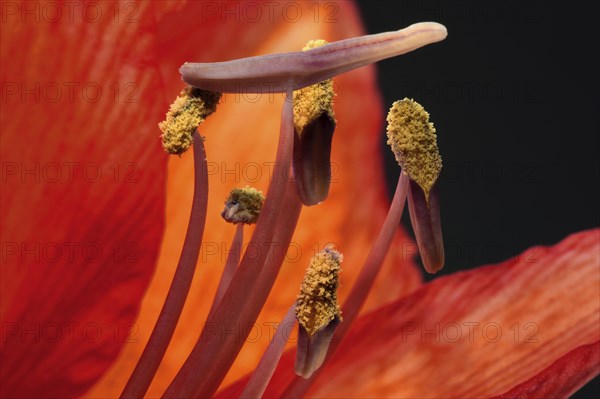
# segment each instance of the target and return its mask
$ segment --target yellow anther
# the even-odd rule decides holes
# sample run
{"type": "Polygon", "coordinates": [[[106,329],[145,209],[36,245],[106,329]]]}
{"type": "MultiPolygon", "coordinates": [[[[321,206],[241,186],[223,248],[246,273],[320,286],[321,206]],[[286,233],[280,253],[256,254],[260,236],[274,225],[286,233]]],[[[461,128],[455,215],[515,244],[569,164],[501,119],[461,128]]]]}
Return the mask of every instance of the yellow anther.
{"type": "Polygon", "coordinates": [[[425,193],[425,197],[428,203],[430,190],[439,176],[442,166],[442,161],[437,144],[436,129],[429,120],[429,115],[421,105],[411,99],[406,98],[394,103],[387,116],[387,133],[388,139],[387,143],[391,146],[396,158],[402,169],[410,178],[418,184],[425,193]]]}
{"type": "Polygon", "coordinates": [[[163,133],[161,136],[163,148],[169,153],[179,155],[186,151],[192,145],[192,135],[197,127],[203,122],[205,118],[214,112],[221,96],[220,93],[208,91],[190,87],[186,87],[179,95],[170,107],[169,111],[167,112],[165,120],[159,123],[159,128],[163,133]]]}
{"type": "MultiPolygon", "coordinates": [[[[326,114],[335,122],[335,118],[332,105],[334,94],[332,79],[328,79],[312,85],[305,87],[294,92],[294,125],[296,133],[300,136],[306,126],[324,114],[326,114]]],[[[303,49],[303,51],[309,50],[313,48],[320,47],[328,43],[324,40],[310,40],[303,49]]]]}
{"type": "Polygon", "coordinates": [[[341,312],[337,300],[337,291],[339,284],[339,280],[338,276],[341,269],[341,264],[343,260],[343,255],[332,247],[328,246],[312,258],[301,285],[301,290],[296,302],[295,313],[298,321],[311,336],[321,329],[326,326],[335,319],[341,320],[341,312]]]}
{"type": "Polygon", "coordinates": [[[256,223],[265,199],[262,192],[248,186],[244,188],[234,188],[230,193],[225,203],[225,207],[221,214],[222,217],[228,222],[236,224],[241,223],[251,224],[256,223]]]}

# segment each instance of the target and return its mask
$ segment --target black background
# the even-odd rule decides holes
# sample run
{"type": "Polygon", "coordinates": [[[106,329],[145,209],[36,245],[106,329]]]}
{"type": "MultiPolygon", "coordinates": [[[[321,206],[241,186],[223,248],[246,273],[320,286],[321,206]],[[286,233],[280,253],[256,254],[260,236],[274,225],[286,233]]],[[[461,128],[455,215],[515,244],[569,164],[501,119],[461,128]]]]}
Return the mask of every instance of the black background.
{"type": "MultiPolygon", "coordinates": [[[[439,274],[446,274],[508,259],[537,244],[552,245],[574,232],[599,226],[599,203],[598,118],[600,110],[595,66],[589,57],[598,51],[592,11],[575,2],[552,4],[545,2],[413,1],[371,1],[358,3],[369,34],[395,30],[416,22],[435,21],[445,25],[449,33],[446,40],[400,57],[377,64],[379,86],[384,97],[385,113],[394,101],[407,97],[414,98],[428,110],[438,132],[438,141],[444,164],[440,182],[441,210],[446,253],[446,266],[439,274]]],[[[391,198],[400,170],[381,133],[391,198]]],[[[600,378],[596,378],[573,397],[578,398],[600,397],[600,378]]],[[[406,212],[402,223],[412,232],[406,212]]]]}

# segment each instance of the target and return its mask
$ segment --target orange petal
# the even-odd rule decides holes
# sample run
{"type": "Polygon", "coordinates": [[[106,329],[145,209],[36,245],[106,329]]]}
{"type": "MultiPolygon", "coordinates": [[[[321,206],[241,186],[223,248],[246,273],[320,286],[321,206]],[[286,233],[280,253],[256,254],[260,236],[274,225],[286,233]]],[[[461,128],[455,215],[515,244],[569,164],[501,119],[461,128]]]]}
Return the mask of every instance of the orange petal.
{"type": "MultiPolygon", "coordinates": [[[[523,383],[514,392],[529,388],[536,392],[544,392],[545,387],[535,386],[543,379],[561,381],[566,393],[598,372],[592,347],[573,351],[580,346],[596,342],[600,337],[600,322],[598,298],[600,291],[600,229],[571,235],[553,248],[534,247],[515,258],[498,265],[484,267],[436,279],[409,296],[364,316],[358,320],[332,360],[319,377],[308,397],[400,397],[404,398],[489,397],[504,393],[523,383]]],[[[283,355],[265,397],[279,397],[293,377],[293,352],[283,355]]],[[[223,391],[220,397],[230,397],[244,385],[240,382],[223,391]]]]}
{"type": "MultiPolygon", "coordinates": [[[[384,175],[379,159],[382,120],[381,101],[375,87],[373,68],[361,68],[333,80],[338,93],[334,107],[339,124],[332,150],[332,181],[330,195],[324,204],[304,210],[285,263],[265,308],[250,334],[249,340],[226,380],[230,382],[254,368],[268,343],[273,328],[294,301],[310,257],[328,242],[334,242],[345,255],[344,271],[341,276],[340,298],[344,298],[383,222],[387,209],[384,175]]],[[[210,177],[210,197],[207,226],[198,271],[172,343],[148,395],[157,396],[162,393],[189,353],[202,327],[226,259],[235,228],[223,222],[219,215],[226,197],[233,187],[251,185],[265,192],[275,154],[283,96],[226,94],[216,113],[201,126],[201,132],[206,138],[210,177]]],[[[177,71],[179,65],[188,59],[214,61],[238,57],[301,49],[309,39],[321,38],[331,41],[363,34],[354,5],[348,2],[337,3],[339,23],[327,24],[315,23],[309,3],[290,2],[296,7],[302,7],[302,18],[295,23],[285,22],[278,7],[274,23],[265,17],[257,22],[223,23],[206,21],[209,31],[203,31],[205,24],[197,24],[199,30],[186,28],[186,37],[175,45],[165,39],[165,62],[171,69],[166,69],[165,80],[174,97],[181,88],[177,71]]],[[[173,157],[169,164],[166,229],[156,276],[144,301],[139,319],[139,342],[127,345],[119,360],[103,380],[89,393],[89,397],[110,397],[119,394],[134,366],[152,329],[172,278],[187,224],[191,195],[192,159],[185,154],[181,159],[173,157]]],[[[406,252],[415,253],[416,248],[405,234],[399,232],[397,240],[377,283],[367,309],[390,301],[415,289],[420,283],[420,276],[406,252]]],[[[182,30],[181,26],[193,26],[201,14],[200,3],[193,2],[165,21],[169,29],[182,30]]]]}
{"type": "Polygon", "coordinates": [[[152,44],[156,36],[155,22],[163,11],[149,2],[135,8],[137,23],[116,22],[107,3],[94,3],[88,16],[97,20],[93,24],[81,15],[82,7],[74,5],[72,21],[66,11],[56,23],[37,19],[43,6],[50,13],[58,7],[44,2],[24,3],[3,3],[3,21],[1,25],[2,69],[2,248],[1,312],[2,318],[2,396],[21,397],[74,397],[82,394],[99,378],[116,358],[137,315],[141,299],[153,274],[164,222],[163,218],[166,157],[160,147],[156,125],[168,104],[160,81],[157,57],[152,44]]]}

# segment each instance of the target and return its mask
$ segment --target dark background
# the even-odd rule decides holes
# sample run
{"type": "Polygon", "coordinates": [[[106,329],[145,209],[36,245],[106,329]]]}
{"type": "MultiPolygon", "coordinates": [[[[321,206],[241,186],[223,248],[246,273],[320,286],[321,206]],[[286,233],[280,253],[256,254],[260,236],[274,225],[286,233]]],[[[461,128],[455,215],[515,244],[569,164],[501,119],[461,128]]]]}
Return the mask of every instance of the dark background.
{"type": "MultiPolygon", "coordinates": [[[[554,244],[574,232],[599,226],[599,199],[598,121],[600,100],[597,91],[597,72],[589,57],[598,51],[592,11],[583,5],[571,1],[560,4],[525,1],[480,2],[472,1],[371,1],[358,3],[369,34],[395,30],[416,22],[435,21],[446,25],[449,34],[446,40],[395,59],[377,63],[379,85],[383,93],[386,112],[394,101],[410,96],[421,103],[430,114],[438,133],[438,142],[444,163],[440,181],[441,210],[446,252],[446,266],[439,274],[446,274],[508,259],[537,244],[554,244]]],[[[381,133],[391,198],[400,170],[381,133]]],[[[578,398],[600,397],[600,378],[596,378],[573,397],[578,398]]],[[[402,223],[412,232],[406,212],[402,223]]]]}

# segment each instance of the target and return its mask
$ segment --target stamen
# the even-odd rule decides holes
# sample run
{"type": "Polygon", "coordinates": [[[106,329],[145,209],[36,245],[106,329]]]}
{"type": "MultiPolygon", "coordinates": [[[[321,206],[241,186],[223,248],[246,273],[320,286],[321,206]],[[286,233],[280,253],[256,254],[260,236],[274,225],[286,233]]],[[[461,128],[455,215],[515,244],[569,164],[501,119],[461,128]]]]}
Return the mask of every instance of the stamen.
{"type": "Polygon", "coordinates": [[[341,312],[337,300],[337,291],[339,284],[338,277],[343,259],[343,255],[331,247],[327,247],[312,258],[301,286],[301,291],[296,303],[295,314],[299,323],[299,329],[295,368],[296,374],[308,379],[323,363],[333,335],[338,325],[342,321],[341,312]]]}
{"type": "Polygon", "coordinates": [[[250,224],[256,223],[265,198],[262,193],[262,192],[248,186],[244,188],[234,188],[230,193],[225,203],[225,207],[221,214],[221,215],[227,222],[235,224],[241,223],[250,224]]]}
{"type": "Polygon", "coordinates": [[[197,263],[205,225],[208,201],[208,173],[204,143],[196,130],[194,136],[194,194],[188,227],[178,265],[162,309],[148,342],[126,386],[121,394],[121,398],[140,398],[144,396],[164,356],[173,334],[189,291],[197,263]]]}
{"type": "Polygon", "coordinates": [[[295,317],[293,305],[286,314],[286,315],[277,328],[274,335],[255,370],[239,398],[248,399],[261,398],[267,388],[268,384],[274,373],[278,363],[284,350],[289,337],[286,335],[286,331],[291,331],[286,327],[294,323],[295,317]]]}
{"type": "Polygon", "coordinates": [[[432,22],[416,23],[401,30],[342,40],[303,52],[293,52],[267,55],[213,63],[185,63],[180,69],[183,81],[192,86],[214,91],[236,93],[262,93],[285,92],[289,89],[296,90],[333,77],[342,73],[388,58],[403,54],[429,44],[443,40],[448,35],[444,25],[432,22]]]}
{"type": "Polygon", "coordinates": [[[225,203],[225,207],[221,215],[227,222],[237,224],[236,232],[231,246],[232,250],[229,252],[223,272],[210,310],[207,319],[211,317],[219,303],[220,303],[234,275],[240,259],[243,242],[243,225],[256,223],[265,199],[262,192],[248,186],[244,188],[236,188],[231,191],[225,203]]]}
{"type": "MultiPolygon", "coordinates": [[[[355,282],[349,295],[343,306],[344,320],[337,329],[331,341],[330,347],[326,357],[325,362],[329,360],[343,340],[358,315],[379,272],[399,225],[406,199],[409,179],[405,173],[401,173],[397,185],[393,200],[380,233],[367,258],[356,281],[355,282]]],[[[297,377],[291,381],[282,396],[290,399],[303,397],[317,378],[321,368],[308,379],[297,377]]]]}
{"type": "MultiPolygon", "coordinates": [[[[436,23],[420,23],[399,31],[345,40],[302,52],[261,56],[221,63],[201,64],[184,64],[180,70],[183,80],[196,87],[211,91],[247,93],[286,92],[275,171],[263,212],[249,244],[267,244],[258,257],[245,254],[222,300],[208,319],[206,324],[230,331],[255,322],[269,294],[285,256],[285,249],[289,246],[301,209],[294,181],[281,173],[292,158],[294,134],[293,91],[329,79],[338,74],[390,57],[408,52],[427,44],[442,40],[446,37],[446,28],[436,23]],[[275,236],[281,241],[272,242],[275,236]]],[[[249,331],[243,330],[234,336],[217,334],[205,328],[188,358],[164,394],[164,398],[193,397],[210,397],[216,392],[240,350],[249,331]]],[[[306,338],[301,345],[311,352],[315,337],[322,333],[331,336],[339,319],[339,306],[338,313],[322,327],[316,318],[312,335],[302,326],[306,338]]],[[[316,351],[300,361],[302,374],[307,376],[317,369],[327,351],[316,351]]],[[[387,230],[378,237],[377,252],[391,242],[390,234],[387,230]]],[[[396,195],[392,209],[398,212],[396,195]]],[[[313,123],[323,120],[317,116],[313,123]]],[[[378,252],[373,258],[383,256],[378,252]]],[[[306,134],[307,125],[302,128],[306,134]]]]}
{"type": "Polygon", "coordinates": [[[388,143],[392,148],[398,162],[406,174],[422,188],[428,201],[431,188],[438,178],[442,167],[442,160],[437,145],[437,139],[435,127],[429,120],[429,115],[421,105],[411,99],[406,98],[394,103],[389,112],[387,118],[388,125],[387,127],[388,143]]]}
{"type": "Polygon", "coordinates": [[[324,249],[312,258],[301,285],[301,290],[296,303],[295,312],[297,318],[301,326],[307,331],[309,335],[313,335],[336,318],[341,320],[341,313],[337,300],[337,291],[339,284],[339,280],[338,276],[341,269],[341,264],[343,260],[343,255],[331,246],[324,249]]]}
{"type": "Polygon", "coordinates": [[[180,155],[189,149],[192,143],[193,139],[192,135],[205,118],[214,113],[221,96],[219,93],[190,87],[186,87],[171,105],[164,121],[160,122],[158,126],[163,133],[161,136],[163,148],[170,154],[180,155]]]}
{"type": "Polygon", "coordinates": [[[244,233],[243,235],[243,223],[237,224],[235,235],[231,244],[231,249],[229,253],[222,273],[217,290],[210,309],[208,313],[207,319],[211,318],[212,315],[221,301],[234,276],[240,260],[242,251],[244,233]]]}
{"type": "Polygon", "coordinates": [[[252,325],[256,320],[268,296],[280,269],[299,217],[301,208],[293,181],[284,173],[291,161],[293,137],[293,115],[292,92],[288,91],[283,107],[280,137],[272,180],[262,212],[262,216],[258,219],[256,228],[248,246],[261,249],[259,256],[246,252],[230,285],[212,317],[207,320],[207,325],[216,326],[227,331],[236,330],[240,334],[214,334],[214,330],[204,330],[186,361],[164,394],[164,398],[199,397],[211,397],[218,388],[251,330],[241,326],[252,325]],[[277,243],[272,239],[277,236],[277,243]]]}
{"type": "MultiPolygon", "coordinates": [[[[311,206],[324,201],[328,195],[331,177],[331,168],[330,164],[331,144],[336,122],[332,105],[334,94],[332,79],[328,79],[294,92],[294,128],[295,132],[293,165],[298,193],[304,205],[311,206]]],[[[325,45],[327,42],[323,40],[312,40],[302,49],[305,51],[325,45]]]]}
{"type": "Polygon", "coordinates": [[[429,119],[429,115],[420,104],[411,99],[404,99],[394,103],[388,115],[388,141],[404,173],[410,177],[409,196],[409,208],[411,221],[416,237],[420,255],[425,269],[430,273],[435,273],[443,267],[444,261],[444,254],[439,205],[439,197],[435,188],[442,167],[442,163],[437,144],[437,138],[435,129],[429,119]]]}

